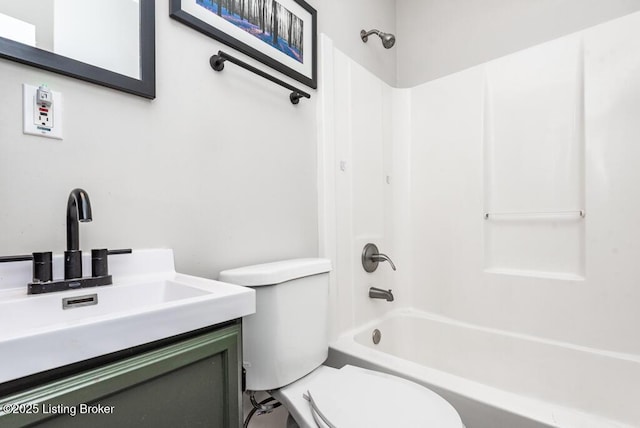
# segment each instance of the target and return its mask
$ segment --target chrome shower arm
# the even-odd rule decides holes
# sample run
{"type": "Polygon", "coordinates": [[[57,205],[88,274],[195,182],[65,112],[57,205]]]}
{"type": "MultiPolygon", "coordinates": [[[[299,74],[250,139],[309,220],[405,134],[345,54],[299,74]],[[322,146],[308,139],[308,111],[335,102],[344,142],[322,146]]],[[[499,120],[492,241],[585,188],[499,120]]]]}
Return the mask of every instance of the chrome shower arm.
{"type": "Polygon", "coordinates": [[[381,32],[380,31],[376,29],[373,29],[368,31],[362,30],[361,31],[360,35],[363,42],[367,42],[368,40],[368,36],[372,35],[373,34],[380,35],[381,32]]]}

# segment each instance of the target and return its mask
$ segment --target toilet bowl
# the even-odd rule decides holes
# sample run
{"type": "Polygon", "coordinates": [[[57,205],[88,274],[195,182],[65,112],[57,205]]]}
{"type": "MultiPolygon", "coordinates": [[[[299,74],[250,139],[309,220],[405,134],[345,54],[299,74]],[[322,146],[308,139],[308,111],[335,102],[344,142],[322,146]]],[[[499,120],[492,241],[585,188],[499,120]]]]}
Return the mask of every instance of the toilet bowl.
{"type": "Polygon", "coordinates": [[[416,427],[463,428],[462,421],[454,408],[439,395],[425,387],[395,376],[347,365],[339,369],[322,365],[328,355],[328,292],[330,261],[323,259],[295,259],[240,268],[220,272],[219,281],[255,288],[256,294],[256,313],[243,318],[243,366],[246,371],[246,390],[251,391],[266,391],[285,406],[297,425],[304,428],[368,428],[385,427],[412,428],[416,427]]]}

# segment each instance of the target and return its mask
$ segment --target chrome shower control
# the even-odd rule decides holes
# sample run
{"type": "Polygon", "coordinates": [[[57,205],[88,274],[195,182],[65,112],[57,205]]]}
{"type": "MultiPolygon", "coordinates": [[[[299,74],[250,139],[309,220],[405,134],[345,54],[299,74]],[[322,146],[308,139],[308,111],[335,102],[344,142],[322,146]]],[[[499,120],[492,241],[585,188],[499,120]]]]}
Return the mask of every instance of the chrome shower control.
{"type": "Polygon", "coordinates": [[[379,262],[384,261],[388,261],[394,271],[396,270],[396,266],[388,256],[379,252],[377,247],[374,243],[369,243],[365,245],[362,254],[362,264],[365,271],[370,273],[375,271],[377,269],[379,262]]]}

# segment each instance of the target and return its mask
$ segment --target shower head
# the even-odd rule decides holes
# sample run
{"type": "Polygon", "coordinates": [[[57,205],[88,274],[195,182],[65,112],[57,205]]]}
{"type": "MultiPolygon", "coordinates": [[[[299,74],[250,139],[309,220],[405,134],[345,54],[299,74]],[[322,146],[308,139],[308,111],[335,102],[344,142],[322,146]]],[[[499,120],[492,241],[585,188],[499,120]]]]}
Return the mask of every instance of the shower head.
{"type": "Polygon", "coordinates": [[[395,42],[395,36],[390,33],[385,33],[375,29],[369,31],[361,30],[360,34],[362,41],[366,43],[368,40],[368,36],[372,34],[376,34],[381,38],[384,48],[389,49],[394,46],[395,42]]]}

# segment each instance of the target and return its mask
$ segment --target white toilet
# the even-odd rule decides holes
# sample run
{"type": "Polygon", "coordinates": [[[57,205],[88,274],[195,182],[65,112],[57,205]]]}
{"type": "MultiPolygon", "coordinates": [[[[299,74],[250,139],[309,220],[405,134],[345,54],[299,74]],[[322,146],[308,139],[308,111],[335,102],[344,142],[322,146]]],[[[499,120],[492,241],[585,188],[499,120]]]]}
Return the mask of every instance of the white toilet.
{"type": "Polygon", "coordinates": [[[347,365],[340,369],[323,366],[328,354],[328,293],[330,261],[325,259],[296,259],[229,270],[220,273],[219,281],[256,288],[256,314],[243,318],[243,364],[246,371],[246,389],[252,391],[267,391],[284,405],[299,426],[305,428],[327,427],[354,428],[396,427],[401,428],[435,427],[440,428],[463,428],[461,419],[453,407],[436,393],[418,384],[390,375],[347,365]]]}

